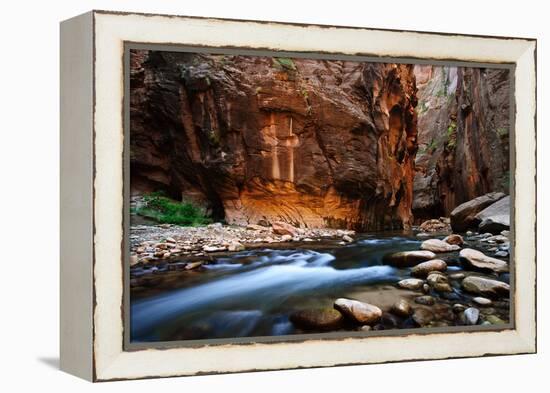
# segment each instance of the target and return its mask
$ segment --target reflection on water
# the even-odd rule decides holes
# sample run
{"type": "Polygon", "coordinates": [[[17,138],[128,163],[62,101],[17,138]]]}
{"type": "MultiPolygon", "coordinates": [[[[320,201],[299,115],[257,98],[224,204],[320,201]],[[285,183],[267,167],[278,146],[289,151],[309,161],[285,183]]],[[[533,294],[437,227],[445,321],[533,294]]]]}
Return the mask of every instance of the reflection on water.
{"type": "Polygon", "coordinates": [[[169,289],[160,294],[131,301],[131,341],[161,341],[183,339],[219,338],[272,335],[281,335],[299,333],[289,321],[289,314],[295,310],[314,307],[331,307],[334,299],[373,285],[397,282],[407,271],[382,265],[382,256],[389,252],[418,249],[420,242],[412,238],[396,236],[384,238],[366,237],[350,245],[329,248],[316,245],[318,249],[251,250],[218,259],[212,264],[205,266],[206,270],[195,276],[189,285],[176,289],[169,289]]]}

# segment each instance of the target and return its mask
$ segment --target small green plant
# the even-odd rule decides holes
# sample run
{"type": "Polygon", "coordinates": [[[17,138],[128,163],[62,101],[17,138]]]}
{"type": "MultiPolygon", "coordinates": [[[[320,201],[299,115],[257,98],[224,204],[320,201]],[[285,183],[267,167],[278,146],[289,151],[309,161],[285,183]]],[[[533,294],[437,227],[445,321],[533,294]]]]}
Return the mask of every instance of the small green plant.
{"type": "Polygon", "coordinates": [[[209,224],[212,220],[206,216],[204,210],[191,203],[175,201],[167,197],[161,192],[154,192],[144,196],[144,204],[136,209],[136,214],[153,219],[160,223],[175,224],[185,226],[195,226],[209,224]]]}
{"type": "Polygon", "coordinates": [[[293,71],[296,71],[296,67],[295,64],[292,59],[288,58],[280,57],[274,57],[273,60],[273,66],[276,68],[293,71]]]}
{"type": "Polygon", "coordinates": [[[431,153],[433,153],[437,148],[437,141],[436,143],[435,139],[432,139],[428,145],[427,147],[427,151],[431,153]]]}
{"type": "Polygon", "coordinates": [[[419,104],[418,109],[418,113],[421,114],[427,112],[429,108],[427,103],[424,101],[420,101],[419,104]]]}

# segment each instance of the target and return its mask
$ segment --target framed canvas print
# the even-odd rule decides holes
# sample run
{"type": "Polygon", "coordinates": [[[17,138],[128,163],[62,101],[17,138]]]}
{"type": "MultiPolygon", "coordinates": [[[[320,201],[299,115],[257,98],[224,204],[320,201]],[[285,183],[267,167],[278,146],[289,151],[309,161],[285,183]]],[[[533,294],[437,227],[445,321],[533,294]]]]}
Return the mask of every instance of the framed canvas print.
{"type": "Polygon", "coordinates": [[[535,39],[481,36],[94,11],[61,23],[61,369],[92,381],[97,381],[525,353],[536,352],[536,199],[536,100],[536,43],[535,39]]]}

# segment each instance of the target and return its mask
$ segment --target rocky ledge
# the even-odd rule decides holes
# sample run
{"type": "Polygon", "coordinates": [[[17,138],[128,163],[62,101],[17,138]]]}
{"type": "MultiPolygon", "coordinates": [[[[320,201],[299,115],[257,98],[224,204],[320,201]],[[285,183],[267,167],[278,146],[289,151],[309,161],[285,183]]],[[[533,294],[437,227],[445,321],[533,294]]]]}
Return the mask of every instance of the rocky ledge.
{"type": "Polygon", "coordinates": [[[148,225],[137,225],[131,227],[130,242],[130,265],[148,264],[163,260],[169,262],[175,258],[189,257],[189,262],[185,268],[190,269],[198,267],[206,261],[203,257],[201,263],[194,262],[192,257],[202,257],[212,254],[242,251],[246,249],[262,247],[279,243],[290,243],[299,244],[331,240],[338,244],[343,245],[354,241],[355,232],[351,230],[331,229],[312,229],[298,228],[283,222],[275,222],[268,226],[264,226],[251,224],[247,226],[224,225],[220,223],[216,223],[199,227],[184,227],[166,224],[152,226],[148,225]]]}

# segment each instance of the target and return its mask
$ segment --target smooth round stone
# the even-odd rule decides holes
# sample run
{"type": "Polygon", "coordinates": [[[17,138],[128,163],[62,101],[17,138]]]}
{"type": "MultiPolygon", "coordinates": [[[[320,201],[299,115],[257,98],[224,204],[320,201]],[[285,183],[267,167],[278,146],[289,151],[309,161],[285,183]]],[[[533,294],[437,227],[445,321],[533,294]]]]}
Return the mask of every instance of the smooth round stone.
{"type": "Polygon", "coordinates": [[[407,317],[412,313],[412,309],[410,304],[405,300],[401,299],[398,301],[392,306],[391,311],[397,315],[403,317],[407,317]]]}
{"type": "Polygon", "coordinates": [[[463,237],[457,234],[452,234],[442,239],[447,243],[453,245],[462,245],[464,242],[463,237]]]}
{"type": "Polygon", "coordinates": [[[472,307],[465,309],[464,314],[466,324],[471,325],[476,325],[478,321],[479,317],[479,310],[476,308],[472,307]]]}
{"type": "Polygon", "coordinates": [[[434,315],[430,310],[423,308],[417,308],[414,312],[412,316],[412,318],[416,324],[422,327],[422,326],[426,326],[430,324],[433,320],[434,319],[434,315]]]}
{"type": "Polygon", "coordinates": [[[452,307],[453,312],[458,313],[465,311],[467,308],[467,306],[460,304],[454,304],[452,307]]]}
{"type": "Polygon", "coordinates": [[[427,284],[423,284],[422,289],[422,291],[426,294],[428,294],[430,291],[430,286],[427,284]]]}
{"type": "Polygon", "coordinates": [[[485,317],[486,321],[493,325],[503,324],[507,323],[505,321],[494,315],[489,315],[485,317]]]}
{"type": "Polygon", "coordinates": [[[440,259],[435,259],[429,261],[423,262],[413,267],[411,271],[411,275],[415,277],[426,277],[430,273],[436,271],[444,271],[448,268],[446,262],[440,259]]]}
{"type": "Polygon", "coordinates": [[[430,251],[436,253],[441,253],[455,251],[460,249],[459,245],[454,244],[450,244],[442,240],[436,239],[428,239],[422,243],[420,249],[430,251]]]}
{"type": "Polygon", "coordinates": [[[331,330],[339,328],[342,324],[344,320],[343,315],[337,310],[330,308],[324,309],[309,309],[297,311],[290,315],[290,321],[297,327],[308,330],[331,330]]]}
{"type": "Polygon", "coordinates": [[[417,290],[421,289],[424,284],[424,281],[420,279],[412,278],[408,278],[410,279],[405,279],[398,282],[397,285],[402,288],[405,289],[413,290],[417,290]]]}
{"type": "Polygon", "coordinates": [[[435,300],[432,296],[426,295],[424,296],[420,296],[415,298],[414,301],[419,304],[428,305],[433,305],[435,304],[435,300]]]}
{"type": "Polygon", "coordinates": [[[490,299],[482,297],[475,297],[471,300],[479,305],[484,306],[488,306],[492,304],[492,302],[490,299]]]}
{"type": "Polygon", "coordinates": [[[367,332],[372,330],[372,327],[369,325],[363,325],[358,328],[358,331],[367,332]]]}
{"type": "Polygon", "coordinates": [[[428,251],[402,251],[404,252],[399,252],[385,255],[383,258],[383,262],[389,265],[400,267],[410,267],[414,266],[419,263],[435,258],[435,253],[428,251]]]}
{"type": "Polygon", "coordinates": [[[464,273],[454,273],[447,276],[452,280],[460,280],[464,279],[465,275],[464,273]]]}
{"type": "Polygon", "coordinates": [[[508,296],[510,289],[510,285],[501,281],[490,279],[482,277],[472,276],[467,276],[462,282],[462,286],[467,292],[474,293],[479,295],[492,297],[501,296],[508,296]]]}
{"type": "Polygon", "coordinates": [[[376,306],[355,300],[340,298],[334,302],[334,308],[350,319],[362,325],[371,325],[379,321],[382,316],[382,310],[376,306]]]}
{"type": "Polygon", "coordinates": [[[508,272],[508,265],[505,261],[487,256],[481,252],[473,249],[466,248],[460,251],[459,255],[462,261],[467,265],[475,269],[484,270],[489,270],[495,272],[508,272]]]}

